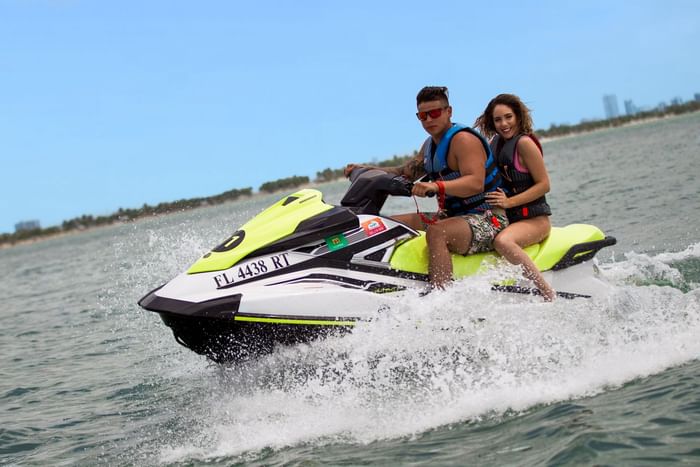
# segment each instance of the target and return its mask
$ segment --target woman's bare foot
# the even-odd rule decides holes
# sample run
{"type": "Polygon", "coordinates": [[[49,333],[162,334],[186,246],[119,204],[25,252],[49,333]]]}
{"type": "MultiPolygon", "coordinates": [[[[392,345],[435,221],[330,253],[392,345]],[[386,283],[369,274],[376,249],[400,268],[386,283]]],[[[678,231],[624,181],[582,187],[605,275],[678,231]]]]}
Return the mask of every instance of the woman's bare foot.
{"type": "Polygon", "coordinates": [[[539,290],[545,302],[550,302],[554,301],[557,295],[555,290],[550,287],[546,286],[548,287],[540,287],[539,290]]]}

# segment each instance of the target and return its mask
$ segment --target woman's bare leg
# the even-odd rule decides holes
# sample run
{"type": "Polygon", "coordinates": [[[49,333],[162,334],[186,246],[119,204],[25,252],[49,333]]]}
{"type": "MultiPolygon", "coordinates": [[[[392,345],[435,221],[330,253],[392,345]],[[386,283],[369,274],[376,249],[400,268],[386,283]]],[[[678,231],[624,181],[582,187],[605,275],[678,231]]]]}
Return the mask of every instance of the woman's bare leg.
{"type": "Polygon", "coordinates": [[[538,269],[522,248],[544,240],[548,236],[551,229],[551,224],[548,216],[539,216],[531,219],[527,219],[513,223],[497,235],[494,241],[494,246],[497,251],[512,264],[521,265],[523,269],[525,277],[532,280],[546,301],[551,301],[556,297],[556,293],[546,281],[538,269]]]}

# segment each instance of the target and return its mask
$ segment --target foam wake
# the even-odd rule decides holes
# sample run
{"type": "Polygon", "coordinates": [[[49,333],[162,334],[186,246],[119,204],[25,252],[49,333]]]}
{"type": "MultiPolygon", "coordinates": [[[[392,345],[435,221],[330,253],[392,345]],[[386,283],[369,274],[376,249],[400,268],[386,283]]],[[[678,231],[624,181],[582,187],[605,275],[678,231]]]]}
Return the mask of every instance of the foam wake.
{"type": "Polygon", "coordinates": [[[361,324],[352,335],[277,350],[274,354],[239,367],[195,371],[197,380],[188,383],[204,387],[182,418],[180,436],[159,439],[159,460],[167,462],[222,457],[255,458],[262,449],[307,444],[319,445],[341,441],[362,443],[417,434],[444,425],[527,410],[534,406],[595,394],[630,381],[700,357],[700,294],[692,268],[678,267],[699,260],[697,244],[683,252],[651,256],[629,253],[624,261],[601,265],[603,272],[615,285],[613,295],[599,300],[561,300],[547,305],[538,298],[491,293],[488,279],[463,281],[447,291],[422,297],[408,295],[397,313],[378,314],[373,322],[361,324]]]}

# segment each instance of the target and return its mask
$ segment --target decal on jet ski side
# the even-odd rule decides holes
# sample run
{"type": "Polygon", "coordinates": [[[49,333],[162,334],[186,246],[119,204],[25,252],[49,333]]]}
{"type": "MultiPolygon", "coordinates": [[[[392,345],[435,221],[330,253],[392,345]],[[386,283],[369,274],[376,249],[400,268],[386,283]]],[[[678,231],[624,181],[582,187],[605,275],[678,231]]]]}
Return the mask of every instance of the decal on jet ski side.
{"type": "Polygon", "coordinates": [[[369,220],[362,223],[362,227],[364,230],[367,236],[372,236],[382,232],[387,229],[383,221],[378,217],[369,220]]]}
{"type": "Polygon", "coordinates": [[[349,244],[348,238],[342,233],[338,234],[332,236],[325,239],[325,242],[329,251],[335,251],[347,247],[349,244]]]}
{"type": "Polygon", "coordinates": [[[252,260],[241,264],[229,271],[213,276],[214,281],[217,289],[225,288],[235,283],[282,269],[289,267],[292,263],[289,258],[289,253],[286,252],[252,260]]]}
{"type": "MultiPolygon", "coordinates": [[[[236,247],[241,244],[245,237],[245,230],[238,230],[230,237],[220,245],[213,249],[212,252],[220,253],[232,250],[236,247]]],[[[208,253],[203,257],[208,258],[212,253],[208,253]]]]}

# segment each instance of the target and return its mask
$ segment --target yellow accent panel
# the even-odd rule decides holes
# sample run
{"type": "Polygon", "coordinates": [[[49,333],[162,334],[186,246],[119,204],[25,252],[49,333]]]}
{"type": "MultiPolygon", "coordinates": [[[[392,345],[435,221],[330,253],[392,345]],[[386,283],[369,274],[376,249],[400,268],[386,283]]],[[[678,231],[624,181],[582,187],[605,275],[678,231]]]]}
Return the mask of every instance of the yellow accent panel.
{"type": "Polygon", "coordinates": [[[572,224],[565,227],[553,227],[550,236],[541,243],[541,251],[532,260],[541,271],[545,271],[551,269],[569,249],[572,245],[605,239],[605,235],[600,229],[592,225],[584,224],[572,224]]]}
{"type": "Polygon", "coordinates": [[[283,198],[273,205],[263,211],[240,228],[246,234],[243,240],[239,245],[228,251],[218,252],[212,251],[194,263],[187,272],[190,274],[228,269],[252,252],[294,232],[302,221],[333,208],[333,206],[323,202],[321,192],[314,189],[304,189],[283,198]]]}
{"type": "Polygon", "coordinates": [[[304,325],[334,326],[355,326],[355,321],[338,321],[316,320],[290,319],[254,317],[244,316],[235,316],[234,321],[255,322],[277,324],[304,325]]]}
{"type": "MultiPolygon", "coordinates": [[[[420,236],[408,240],[399,247],[392,256],[390,262],[392,268],[415,273],[428,274],[428,250],[424,232],[419,232],[420,236]]],[[[500,256],[494,252],[487,252],[470,255],[452,255],[453,269],[453,275],[456,279],[479,273],[484,268],[495,263],[500,256]]],[[[535,253],[539,250],[539,245],[535,245],[528,247],[526,251],[535,253]]]]}
{"type": "MultiPolygon", "coordinates": [[[[541,271],[546,271],[556,264],[572,245],[597,240],[603,240],[605,236],[601,230],[594,226],[585,224],[572,224],[565,227],[553,227],[549,237],[541,243],[529,246],[524,249],[541,271]]],[[[398,247],[390,260],[391,268],[415,273],[428,274],[428,251],[424,232],[420,232],[420,236],[408,240],[398,247]]],[[[457,279],[482,272],[484,268],[494,264],[501,256],[495,252],[488,252],[471,255],[452,255],[453,267],[453,276],[457,279]]]]}

